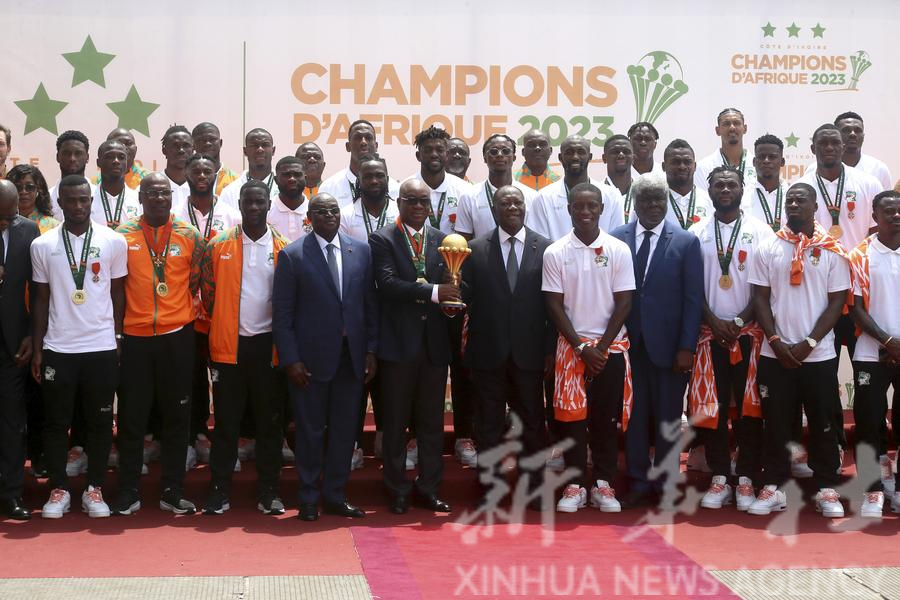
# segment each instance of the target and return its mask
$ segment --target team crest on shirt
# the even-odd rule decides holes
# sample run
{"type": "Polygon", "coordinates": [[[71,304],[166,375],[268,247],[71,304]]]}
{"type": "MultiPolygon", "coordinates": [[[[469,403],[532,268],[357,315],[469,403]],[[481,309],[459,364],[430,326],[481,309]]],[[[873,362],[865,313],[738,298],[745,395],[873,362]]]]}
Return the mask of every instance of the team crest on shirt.
{"type": "Polygon", "coordinates": [[[180,256],[182,255],[182,251],[179,245],[174,243],[169,245],[169,255],[172,256],[180,256]]]}
{"type": "Polygon", "coordinates": [[[844,194],[844,200],[848,202],[855,202],[857,197],[857,195],[855,191],[845,191],[844,194]]]}
{"type": "Polygon", "coordinates": [[[458,205],[458,198],[456,197],[448,196],[447,198],[447,202],[449,207],[457,207],[458,205]]]}
{"type": "Polygon", "coordinates": [[[133,206],[126,206],[124,209],[128,219],[133,219],[138,217],[138,208],[133,206]]]}
{"type": "Polygon", "coordinates": [[[706,208],[702,206],[699,206],[695,208],[695,214],[700,217],[705,217],[707,216],[707,212],[706,208]]]}
{"type": "Polygon", "coordinates": [[[274,253],[270,252],[271,253],[268,253],[266,261],[268,266],[274,265],[274,253]]]}
{"type": "Polygon", "coordinates": [[[741,239],[742,243],[747,244],[752,244],[753,240],[753,234],[749,232],[742,232],[741,237],[741,239]]]}
{"type": "Polygon", "coordinates": [[[91,246],[88,251],[88,258],[99,258],[100,256],[100,248],[96,246],[91,246]]]}
{"type": "Polygon", "coordinates": [[[44,370],[44,381],[54,381],[56,372],[55,369],[47,365],[44,370]]]}
{"type": "Polygon", "coordinates": [[[220,219],[215,219],[215,217],[212,225],[212,229],[218,231],[220,231],[224,229],[224,222],[220,219]]]}
{"type": "Polygon", "coordinates": [[[865,385],[870,385],[871,381],[871,374],[867,372],[860,371],[858,374],[858,385],[862,386],[865,385]]]}
{"type": "Polygon", "coordinates": [[[817,247],[811,250],[810,257],[810,262],[812,266],[818,266],[821,258],[821,248],[817,247]]]}

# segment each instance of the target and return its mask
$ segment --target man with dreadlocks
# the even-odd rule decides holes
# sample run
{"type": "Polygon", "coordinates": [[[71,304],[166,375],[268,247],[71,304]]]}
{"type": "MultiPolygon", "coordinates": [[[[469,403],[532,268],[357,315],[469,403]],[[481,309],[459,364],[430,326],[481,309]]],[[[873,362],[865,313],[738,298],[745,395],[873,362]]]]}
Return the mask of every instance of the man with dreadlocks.
{"type": "MultiPolygon", "coordinates": [[[[321,183],[318,192],[332,195],[338,202],[339,206],[343,207],[356,201],[360,197],[359,186],[359,170],[360,158],[365,155],[377,152],[378,144],[374,125],[368,121],[361,119],[351,123],[348,129],[348,140],[345,144],[346,151],[350,154],[350,162],[348,167],[339,171],[321,183]]],[[[389,180],[389,195],[393,198],[397,198],[399,193],[399,184],[393,180],[389,180]]]]}

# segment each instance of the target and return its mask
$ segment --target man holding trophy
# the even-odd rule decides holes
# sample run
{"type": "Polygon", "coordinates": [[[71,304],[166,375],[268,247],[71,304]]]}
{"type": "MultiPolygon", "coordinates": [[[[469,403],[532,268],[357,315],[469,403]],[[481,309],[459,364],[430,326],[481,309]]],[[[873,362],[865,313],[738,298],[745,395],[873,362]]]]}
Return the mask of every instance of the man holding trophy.
{"type": "Polygon", "coordinates": [[[464,239],[454,233],[448,236],[427,224],[431,206],[430,190],[423,181],[412,179],[401,184],[398,202],[399,216],[394,226],[382,228],[369,237],[380,306],[378,355],[384,404],[383,419],[384,482],[391,497],[390,510],[396,514],[406,514],[414,485],[421,506],[435,512],[450,512],[450,506],[438,496],[443,467],[442,461],[444,394],[450,357],[450,348],[446,318],[454,316],[465,307],[460,301],[459,270],[468,250],[464,239]],[[414,484],[405,477],[406,432],[413,418],[418,441],[419,475],[414,484]]]}

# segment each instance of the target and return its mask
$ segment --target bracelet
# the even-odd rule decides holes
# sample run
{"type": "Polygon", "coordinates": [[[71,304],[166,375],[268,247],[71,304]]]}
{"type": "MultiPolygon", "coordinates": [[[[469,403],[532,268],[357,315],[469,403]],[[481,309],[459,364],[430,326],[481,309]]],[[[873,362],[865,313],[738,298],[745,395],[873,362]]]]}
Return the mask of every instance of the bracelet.
{"type": "Polygon", "coordinates": [[[768,338],[768,343],[769,341],[770,345],[776,341],[777,341],[781,340],[780,336],[776,334],[774,334],[768,338]]]}
{"type": "Polygon", "coordinates": [[[125,337],[124,334],[115,334],[115,339],[118,340],[124,340],[125,337]]]}
{"type": "Polygon", "coordinates": [[[894,338],[894,336],[890,336],[881,344],[883,348],[884,347],[887,347],[889,344],[894,338]]]}

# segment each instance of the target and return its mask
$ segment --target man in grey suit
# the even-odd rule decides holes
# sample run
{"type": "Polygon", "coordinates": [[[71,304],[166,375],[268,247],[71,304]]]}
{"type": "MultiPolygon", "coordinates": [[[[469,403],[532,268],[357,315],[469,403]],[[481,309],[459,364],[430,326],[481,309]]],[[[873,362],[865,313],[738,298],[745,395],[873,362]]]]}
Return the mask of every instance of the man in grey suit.
{"type": "Polygon", "coordinates": [[[40,235],[36,223],[18,215],[18,193],[14,184],[0,179],[0,412],[0,499],[0,509],[8,518],[27,521],[32,516],[22,501],[25,453],[26,409],[24,391],[25,366],[30,362],[32,350],[28,313],[25,302],[25,289],[32,276],[30,252],[31,242],[40,235]]]}
{"type": "Polygon", "coordinates": [[[665,489],[673,489],[678,479],[664,472],[651,479],[649,450],[653,437],[655,449],[653,465],[660,470],[679,438],[684,395],[699,335],[704,294],[702,257],[698,237],[665,221],[669,192],[665,178],[648,173],[638,178],[631,186],[637,220],[616,229],[612,235],[626,242],[633,254],[636,286],[631,311],[626,323],[631,343],[630,353],[634,386],[634,401],[626,438],[626,459],[630,490],[622,501],[623,509],[648,504],[665,489]]]}

